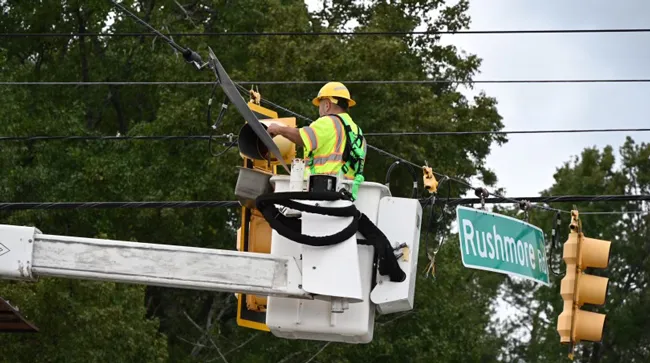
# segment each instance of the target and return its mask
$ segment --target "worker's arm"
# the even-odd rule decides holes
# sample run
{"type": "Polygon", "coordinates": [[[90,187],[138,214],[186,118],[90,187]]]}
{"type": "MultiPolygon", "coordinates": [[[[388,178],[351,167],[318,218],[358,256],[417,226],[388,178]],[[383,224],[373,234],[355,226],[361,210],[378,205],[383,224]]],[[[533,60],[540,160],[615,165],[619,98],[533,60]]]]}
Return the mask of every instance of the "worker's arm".
{"type": "Polygon", "coordinates": [[[283,126],[275,124],[271,124],[267,129],[268,133],[272,136],[280,135],[286,138],[298,146],[304,147],[304,144],[298,128],[283,126]]]}
{"type": "Polygon", "coordinates": [[[292,127],[284,126],[276,124],[270,124],[267,130],[269,134],[273,137],[277,135],[283,136],[298,146],[304,146],[299,130],[299,129],[292,127]]]}

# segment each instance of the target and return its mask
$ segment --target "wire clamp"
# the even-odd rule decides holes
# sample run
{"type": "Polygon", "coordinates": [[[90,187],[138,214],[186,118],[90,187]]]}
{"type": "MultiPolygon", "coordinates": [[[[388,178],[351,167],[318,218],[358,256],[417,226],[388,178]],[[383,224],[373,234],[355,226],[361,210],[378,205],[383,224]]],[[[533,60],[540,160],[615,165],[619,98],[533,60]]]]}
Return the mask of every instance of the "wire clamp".
{"type": "Polygon", "coordinates": [[[531,207],[531,205],[530,201],[526,200],[522,200],[517,204],[519,204],[519,208],[524,212],[524,218],[528,223],[529,217],[529,211],[531,207]]]}
{"type": "Polygon", "coordinates": [[[422,166],[423,174],[423,183],[425,190],[430,191],[428,192],[432,194],[437,192],[437,189],[439,184],[434,175],[431,167],[428,166],[428,163],[425,159],[425,166],[422,166]]]}
{"type": "Polygon", "coordinates": [[[489,195],[489,193],[487,189],[482,187],[478,187],[480,188],[475,188],[475,194],[479,199],[480,197],[481,209],[484,210],[485,210],[485,197],[486,199],[489,195]]]}
{"type": "Polygon", "coordinates": [[[261,99],[261,94],[259,93],[259,89],[256,85],[257,90],[254,90],[253,86],[251,86],[251,88],[249,92],[250,96],[250,102],[255,104],[260,105],[261,99]]]}

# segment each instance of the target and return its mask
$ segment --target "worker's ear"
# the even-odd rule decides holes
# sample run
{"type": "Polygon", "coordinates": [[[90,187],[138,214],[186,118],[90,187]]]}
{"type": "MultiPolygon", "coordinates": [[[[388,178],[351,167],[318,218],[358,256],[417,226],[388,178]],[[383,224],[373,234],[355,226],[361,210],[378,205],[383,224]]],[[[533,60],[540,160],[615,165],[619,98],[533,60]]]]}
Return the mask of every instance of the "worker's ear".
{"type": "Polygon", "coordinates": [[[326,113],[330,113],[330,112],[332,108],[332,103],[330,99],[326,98],[323,99],[323,100],[325,103],[325,109],[326,113]]]}

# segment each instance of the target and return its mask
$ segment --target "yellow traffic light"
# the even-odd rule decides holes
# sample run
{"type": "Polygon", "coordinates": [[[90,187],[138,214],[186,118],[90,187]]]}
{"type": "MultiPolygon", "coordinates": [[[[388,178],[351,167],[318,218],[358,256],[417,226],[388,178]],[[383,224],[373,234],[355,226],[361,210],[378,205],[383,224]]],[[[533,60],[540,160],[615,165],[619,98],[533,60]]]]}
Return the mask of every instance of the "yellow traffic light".
{"type": "Polygon", "coordinates": [[[607,268],[609,261],[611,242],[592,238],[585,237],[582,231],[582,227],[578,216],[578,212],[574,210],[572,214],[571,231],[563,249],[563,258],[566,264],[566,274],[561,283],[560,293],[564,301],[564,310],[558,317],[557,330],[561,339],[561,343],[569,343],[573,345],[581,341],[590,341],[601,342],[606,315],[582,310],[581,307],[585,304],[603,305],[606,301],[608,278],[586,274],[582,272],[587,268],[607,268]]]}
{"type": "MultiPolygon", "coordinates": [[[[273,167],[273,173],[277,173],[277,167],[282,163],[274,155],[270,154],[268,149],[247,122],[240,130],[238,137],[238,145],[240,154],[243,158],[253,160],[255,169],[269,170],[273,167]]],[[[290,127],[296,127],[296,117],[278,118],[277,112],[266,108],[259,105],[259,94],[252,92],[252,96],[251,100],[247,105],[259,120],[262,126],[266,129],[271,124],[279,124],[290,127]]],[[[291,164],[296,155],[296,148],[294,144],[282,136],[275,136],[272,140],[279,149],[281,156],[285,163],[291,164]]]]}
{"type": "MultiPolygon", "coordinates": [[[[238,250],[242,251],[262,253],[270,253],[271,249],[271,229],[269,225],[258,210],[242,207],[242,224],[238,234],[238,250]]],[[[266,313],[267,297],[263,296],[243,294],[237,294],[238,301],[237,312],[237,324],[240,326],[265,331],[269,331],[266,321],[266,313]]]]}
{"type": "MultiPolygon", "coordinates": [[[[240,171],[235,189],[235,193],[242,206],[241,219],[241,226],[238,231],[237,250],[244,252],[271,253],[271,245],[272,229],[262,215],[255,207],[255,199],[259,193],[268,192],[271,187],[267,180],[273,175],[278,174],[278,168],[281,164],[273,155],[269,155],[268,149],[249,125],[245,124],[241,129],[238,138],[238,145],[240,154],[244,161],[240,171]]],[[[237,312],[237,322],[239,326],[265,331],[269,331],[266,321],[267,296],[263,296],[243,294],[237,294],[238,301],[237,312]]],[[[261,97],[257,92],[251,91],[251,100],[247,105],[266,129],[271,123],[277,123],[292,127],[296,126],[296,118],[279,118],[276,112],[259,105],[261,97]]],[[[283,137],[277,136],[272,139],[279,150],[284,161],[290,165],[296,154],[295,145],[283,137]]]]}

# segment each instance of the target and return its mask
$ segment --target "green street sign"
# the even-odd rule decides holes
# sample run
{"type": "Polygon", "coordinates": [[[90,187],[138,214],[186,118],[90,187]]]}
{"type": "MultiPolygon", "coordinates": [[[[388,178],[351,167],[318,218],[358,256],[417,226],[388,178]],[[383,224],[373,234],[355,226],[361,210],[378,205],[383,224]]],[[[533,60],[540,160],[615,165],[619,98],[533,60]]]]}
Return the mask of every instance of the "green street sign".
{"type": "Polygon", "coordinates": [[[462,261],[465,267],[519,276],[549,286],[549,275],[545,249],[544,237],[541,229],[528,223],[506,216],[462,206],[458,206],[457,211],[462,261]]]}

